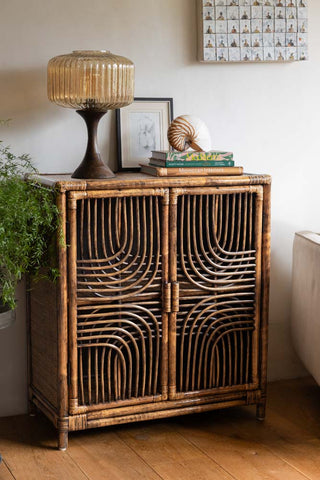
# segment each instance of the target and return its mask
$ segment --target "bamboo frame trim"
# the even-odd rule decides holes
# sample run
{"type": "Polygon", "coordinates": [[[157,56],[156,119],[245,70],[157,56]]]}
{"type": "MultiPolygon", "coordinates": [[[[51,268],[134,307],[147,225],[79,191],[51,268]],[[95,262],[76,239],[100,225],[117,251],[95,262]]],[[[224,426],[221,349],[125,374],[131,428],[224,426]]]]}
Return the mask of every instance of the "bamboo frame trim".
{"type": "Polygon", "coordinates": [[[263,253],[262,262],[261,292],[262,298],[260,303],[261,307],[260,338],[259,347],[259,366],[260,386],[262,393],[262,400],[260,403],[261,410],[259,413],[264,419],[266,401],[267,379],[267,366],[268,344],[268,326],[269,304],[270,276],[271,231],[271,218],[270,214],[271,208],[271,185],[264,185],[264,199],[263,208],[262,231],[262,249],[263,253]]]}
{"type": "Polygon", "coordinates": [[[223,387],[217,387],[215,386],[211,388],[198,390],[186,391],[180,392],[176,392],[174,400],[193,399],[211,396],[222,395],[229,395],[233,392],[245,391],[246,392],[252,391],[257,392],[259,388],[259,382],[254,382],[243,385],[238,385],[223,387]]]}
{"type": "MultiPolygon", "coordinates": [[[[104,405],[104,409],[99,410],[97,409],[91,412],[71,415],[65,419],[71,422],[77,422],[80,416],[89,420],[96,420],[104,417],[109,418],[115,418],[124,417],[136,413],[136,421],[141,421],[140,414],[149,413],[154,413],[154,418],[158,418],[158,411],[167,411],[187,405],[189,407],[205,405],[211,404],[216,405],[231,401],[237,402],[254,403],[261,397],[261,390],[250,389],[242,390],[234,388],[234,391],[229,391],[225,393],[221,390],[213,395],[211,390],[211,396],[195,396],[195,392],[191,392],[187,399],[181,398],[174,401],[166,401],[124,406],[123,402],[119,402],[114,408],[110,409],[104,405]]],[[[36,401],[38,407],[47,414],[57,427],[58,416],[53,407],[49,405],[39,392],[33,390],[36,401]]],[[[80,430],[83,428],[80,424],[75,430],[80,430]]],[[[237,403],[242,406],[245,403],[237,403]]],[[[219,406],[216,408],[225,408],[219,406]]]]}
{"type": "Polygon", "coordinates": [[[76,260],[77,256],[76,249],[76,241],[77,243],[75,224],[76,226],[76,199],[69,198],[67,202],[69,226],[69,238],[70,246],[68,252],[68,274],[69,296],[69,305],[68,309],[69,321],[68,325],[69,353],[70,374],[69,391],[69,403],[71,400],[73,404],[77,403],[78,395],[77,349],[75,338],[77,334],[76,330],[77,318],[76,316],[77,312],[77,305],[76,294],[77,290],[76,273],[76,260]]]}
{"type": "MultiPolygon", "coordinates": [[[[86,420],[86,428],[94,428],[121,424],[126,423],[133,423],[139,421],[151,420],[165,418],[169,418],[175,416],[179,416],[203,412],[235,406],[249,405],[247,398],[240,400],[228,400],[224,402],[220,402],[201,405],[189,406],[180,406],[177,408],[173,408],[166,410],[159,410],[155,412],[146,412],[142,413],[109,418],[104,416],[95,420],[88,418],[86,420]]],[[[78,418],[74,423],[72,418],[69,417],[69,425],[70,431],[75,431],[83,428],[81,424],[80,429],[77,424],[78,418]]],[[[251,402],[256,404],[256,399],[251,402]]]]}
{"type": "Polygon", "coordinates": [[[98,190],[119,189],[119,182],[122,188],[145,188],[146,186],[161,187],[170,187],[174,188],[188,184],[190,186],[201,186],[240,185],[267,185],[271,183],[271,177],[267,175],[246,174],[237,176],[205,177],[151,177],[142,173],[129,174],[125,173],[119,173],[114,179],[93,181],[72,179],[70,175],[60,174],[47,174],[35,175],[35,178],[43,185],[50,187],[62,192],[73,191],[98,190]]]}
{"type": "Polygon", "coordinates": [[[258,383],[258,373],[259,347],[261,312],[260,302],[261,294],[261,284],[262,272],[261,268],[262,246],[262,229],[263,207],[263,188],[261,187],[262,193],[261,190],[256,202],[256,211],[255,222],[256,226],[255,233],[255,245],[257,254],[256,256],[257,260],[256,273],[255,296],[255,324],[256,328],[253,336],[252,353],[253,363],[252,367],[253,371],[253,381],[258,383]]]}
{"type": "Polygon", "coordinates": [[[124,400],[121,399],[116,401],[106,402],[90,405],[80,405],[71,409],[70,410],[70,415],[88,413],[104,410],[108,409],[112,410],[117,409],[122,409],[126,407],[133,407],[140,405],[157,403],[165,401],[166,399],[163,395],[159,394],[154,395],[132,398],[124,400]]]}
{"type": "Polygon", "coordinates": [[[64,240],[64,245],[60,244],[59,238],[57,238],[58,246],[58,262],[60,275],[58,282],[58,289],[59,293],[58,300],[58,338],[62,340],[58,343],[58,382],[57,389],[58,393],[59,415],[60,418],[65,418],[68,414],[68,380],[67,376],[68,360],[68,350],[67,346],[68,332],[67,313],[68,305],[67,268],[66,223],[67,214],[66,209],[66,197],[64,193],[57,196],[57,205],[60,212],[62,233],[64,240]]]}
{"type": "Polygon", "coordinates": [[[69,198],[72,198],[76,200],[83,199],[88,199],[92,198],[96,199],[101,198],[117,198],[142,196],[148,197],[152,197],[156,196],[165,197],[169,194],[169,190],[165,188],[149,188],[143,189],[135,188],[137,189],[105,190],[102,191],[98,190],[91,190],[84,192],[74,192],[76,191],[69,192],[69,198]]]}

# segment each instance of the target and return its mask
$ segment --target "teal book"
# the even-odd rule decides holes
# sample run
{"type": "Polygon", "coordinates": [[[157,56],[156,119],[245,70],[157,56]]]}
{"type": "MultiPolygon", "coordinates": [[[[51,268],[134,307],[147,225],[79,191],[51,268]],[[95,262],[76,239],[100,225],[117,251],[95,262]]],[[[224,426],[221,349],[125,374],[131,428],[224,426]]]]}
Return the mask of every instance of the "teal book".
{"type": "Polygon", "coordinates": [[[149,164],[155,166],[169,168],[184,167],[188,168],[193,167],[234,167],[234,160],[213,161],[209,160],[204,161],[196,160],[198,161],[175,160],[163,160],[151,158],[149,164]]]}

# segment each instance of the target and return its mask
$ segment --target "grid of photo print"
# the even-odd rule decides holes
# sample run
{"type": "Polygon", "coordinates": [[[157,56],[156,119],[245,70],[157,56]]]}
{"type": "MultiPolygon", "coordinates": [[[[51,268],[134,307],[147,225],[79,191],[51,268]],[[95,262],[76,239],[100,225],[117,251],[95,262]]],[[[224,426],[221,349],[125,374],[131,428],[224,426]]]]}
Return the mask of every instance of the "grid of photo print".
{"type": "Polygon", "coordinates": [[[277,62],[307,60],[308,56],[308,0],[200,0],[202,24],[200,60],[206,62],[253,62],[266,61],[277,62]]]}

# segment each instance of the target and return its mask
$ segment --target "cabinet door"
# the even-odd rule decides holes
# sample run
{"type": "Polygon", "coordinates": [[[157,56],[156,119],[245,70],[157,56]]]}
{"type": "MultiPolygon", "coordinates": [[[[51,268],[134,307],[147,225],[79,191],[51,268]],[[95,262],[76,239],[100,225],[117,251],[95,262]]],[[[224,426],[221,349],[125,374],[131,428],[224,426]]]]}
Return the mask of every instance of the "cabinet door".
{"type": "Polygon", "coordinates": [[[171,243],[170,258],[170,280],[172,284],[172,312],[170,316],[169,330],[171,363],[169,387],[170,398],[183,398],[187,396],[229,392],[233,390],[249,390],[258,388],[259,327],[260,315],[261,245],[263,189],[259,186],[244,187],[176,189],[171,195],[170,226],[171,243]]]}
{"type": "Polygon", "coordinates": [[[73,192],[69,199],[70,244],[69,253],[69,306],[71,375],[70,392],[70,412],[75,413],[160,400],[167,396],[167,314],[162,314],[162,285],[168,280],[168,191],[164,189],[138,190],[73,192]]]}

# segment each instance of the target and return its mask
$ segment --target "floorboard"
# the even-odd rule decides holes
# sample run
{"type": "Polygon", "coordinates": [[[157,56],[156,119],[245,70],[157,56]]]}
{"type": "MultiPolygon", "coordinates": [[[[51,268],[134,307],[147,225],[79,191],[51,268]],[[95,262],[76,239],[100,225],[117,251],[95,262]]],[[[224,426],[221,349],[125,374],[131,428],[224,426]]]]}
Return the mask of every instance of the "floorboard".
{"type": "Polygon", "coordinates": [[[231,422],[223,421],[219,423],[215,419],[211,419],[205,423],[198,421],[194,425],[186,424],[177,425],[177,429],[181,434],[185,438],[220,465],[229,473],[239,480],[246,480],[250,479],[259,480],[271,479],[300,480],[305,480],[306,476],[262,443],[253,438],[244,431],[234,426],[231,422]]]}
{"type": "Polygon", "coordinates": [[[59,480],[65,479],[74,480],[88,480],[88,476],[84,475],[80,468],[70,457],[67,452],[61,452],[56,449],[56,431],[47,419],[41,415],[34,417],[24,416],[0,419],[0,450],[5,462],[13,476],[17,480],[38,480],[42,479],[59,480]]]}
{"type": "Polygon", "coordinates": [[[5,463],[3,461],[0,465],[0,480],[14,480],[14,478],[13,476],[8,469],[5,463]]]}
{"type": "Polygon", "coordinates": [[[212,459],[175,431],[175,427],[172,421],[158,423],[154,421],[154,425],[136,426],[131,425],[130,428],[121,428],[118,432],[119,437],[131,448],[141,456],[147,464],[151,465],[154,470],[165,480],[175,479],[176,480],[194,480],[195,478],[215,480],[229,480],[235,477],[229,474],[212,459]]]}
{"type": "Polygon", "coordinates": [[[182,480],[320,480],[320,388],[310,378],[277,382],[269,385],[267,416],[265,422],[256,422],[255,409],[251,407],[235,408],[164,420],[124,425],[69,434],[69,449],[65,452],[59,452],[56,448],[56,431],[48,420],[40,414],[35,417],[23,416],[0,419],[0,451],[5,461],[0,466],[0,480],[182,480]]]}
{"type": "Polygon", "coordinates": [[[105,429],[88,432],[76,432],[70,442],[67,452],[77,465],[81,465],[81,469],[90,480],[120,480],[124,479],[129,480],[157,480],[161,479],[153,469],[134,451],[130,448],[110,429],[105,429]]]}

